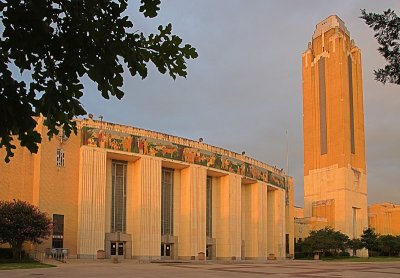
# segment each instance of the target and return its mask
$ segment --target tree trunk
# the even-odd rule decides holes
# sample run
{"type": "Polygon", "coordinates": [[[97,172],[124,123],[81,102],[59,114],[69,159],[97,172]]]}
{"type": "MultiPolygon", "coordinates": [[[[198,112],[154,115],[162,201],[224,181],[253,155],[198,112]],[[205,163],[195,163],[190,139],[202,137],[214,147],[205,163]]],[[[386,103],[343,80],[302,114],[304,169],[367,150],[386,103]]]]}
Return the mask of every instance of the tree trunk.
{"type": "Polygon", "coordinates": [[[18,242],[13,242],[15,243],[10,243],[12,249],[13,259],[17,259],[21,260],[22,259],[21,255],[22,257],[22,243],[18,242]]]}

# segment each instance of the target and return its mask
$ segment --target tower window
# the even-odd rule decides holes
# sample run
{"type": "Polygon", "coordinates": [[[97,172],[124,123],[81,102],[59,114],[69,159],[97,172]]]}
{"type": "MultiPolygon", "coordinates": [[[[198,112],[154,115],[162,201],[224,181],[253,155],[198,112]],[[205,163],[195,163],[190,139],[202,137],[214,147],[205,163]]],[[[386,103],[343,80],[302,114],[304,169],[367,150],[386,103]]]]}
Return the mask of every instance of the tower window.
{"type": "Polygon", "coordinates": [[[327,154],[327,130],[326,109],[326,94],[325,73],[325,58],[323,57],[322,56],[318,62],[319,78],[319,94],[320,126],[320,141],[321,155],[326,154],[327,154]]]}
{"type": "Polygon", "coordinates": [[[352,71],[353,73],[352,64],[352,60],[350,54],[348,57],[348,69],[349,89],[349,93],[350,121],[350,137],[351,153],[355,155],[355,144],[354,125],[354,110],[353,97],[354,99],[353,92],[353,84],[352,71]]]}
{"type": "Polygon", "coordinates": [[[64,150],[60,148],[58,150],[57,148],[56,157],[56,165],[59,167],[63,167],[65,164],[65,159],[64,150]]]}
{"type": "Polygon", "coordinates": [[[357,212],[358,208],[354,207],[352,207],[352,216],[353,220],[352,218],[353,230],[353,238],[358,238],[358,229],[357,222],[358,224],[357,217],[358,219],[358,214],[357,212]]]}

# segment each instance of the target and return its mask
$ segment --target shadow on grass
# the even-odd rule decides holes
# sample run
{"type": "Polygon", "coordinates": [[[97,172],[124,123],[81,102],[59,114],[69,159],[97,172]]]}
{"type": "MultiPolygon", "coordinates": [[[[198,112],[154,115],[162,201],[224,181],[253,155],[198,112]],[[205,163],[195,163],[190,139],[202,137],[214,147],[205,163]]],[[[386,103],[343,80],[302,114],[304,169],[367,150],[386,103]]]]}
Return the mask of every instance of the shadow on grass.
{"type": "Polygon", "coordinates": [[[53,265],[40,263],[36,261],[30,260],[17,260],[7,259],[4,259],[0,260],[0,271],[3,270],[25,269],[44,268],[56,267],[53,265]]]}

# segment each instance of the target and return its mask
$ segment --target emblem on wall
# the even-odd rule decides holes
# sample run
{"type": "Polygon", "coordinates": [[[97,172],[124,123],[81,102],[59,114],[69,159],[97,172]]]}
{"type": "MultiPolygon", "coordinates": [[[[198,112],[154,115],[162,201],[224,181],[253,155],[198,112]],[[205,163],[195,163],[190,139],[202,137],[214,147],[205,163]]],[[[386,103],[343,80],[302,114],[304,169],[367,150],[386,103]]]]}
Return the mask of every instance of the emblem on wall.
{"type": "Polygon", "coordinates": [[[62,127],[58,127],[57,129],[58,131],[58,135],[57,133],[56,137],[60,143],[61,144],[65,143],[68,139],[68,137],[66,136],[64,131],[62,127]]]}

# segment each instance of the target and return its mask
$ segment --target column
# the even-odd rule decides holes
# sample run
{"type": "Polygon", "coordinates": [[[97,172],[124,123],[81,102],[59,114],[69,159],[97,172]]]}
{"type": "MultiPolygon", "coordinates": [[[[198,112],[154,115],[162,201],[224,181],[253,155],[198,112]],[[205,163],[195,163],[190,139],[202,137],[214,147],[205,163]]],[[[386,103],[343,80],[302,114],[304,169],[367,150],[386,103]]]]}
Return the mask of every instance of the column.
{"type": "Polygon", "coordinates": [[[267,193],[267,214],[268,212],[267,221],[267,257],[270,253],[275,255],[275,241],[274,243],[275,237],[275,229],[274,224],[275,226],[275,195],[276,189],[271,189],[269,186],[267,193]]]}
{"type": "Polygon", "coordinates": [[[268,204],[268,254],[274,254],[278,258],[285,258],[285,191],[281,189],[272,190],[267,192],[268,204]]]}
{"type": "Polygon", "coordinates": [[[219,205],[217,213],[216,226],[216,253],[217,259],[228,260],[235,260],[241,258],[241,176],[233,174],[229,174],[220,178],[220,186],[216,188],[217,201],[219,205]]]}
{"type": "Polygon", "coordinates": [[[147,157],[143,157],[134,163],[133,167],[134,171],[133,176],[132,205],[128,211],[132,216],[132,257],[140,259],[147,259],[160,258],[161,230],[161,160],[157,158],[147,157]]]}
{"type": "Polygon", "coordinates": [[[243,237],[245,241],[245,259],[265,259],[267,255],[267,205],[267,185],[260,182],[257,182],[252,184],[244,185],[244,196],[242,196],[242,202],[244,202],[245,213],[243,214],[245,219],[242,219],[242,223],[245,233],[243,237]]]}
{"type": "Polygon", "coordinates": [[[179,227],[179,248],[178,252],[179,258],[184,259],[198,258],[199,252],[206,253],[206,179],[207,177],[206,168],[199,166],[192,165],[181,170],[180,212],[179,227]]]}
{"type": "Polygon", "coordinates": [[[285,258],[285,199],[285,191],[282,189],[271,188],[270,186],[267,193],[267,208],[268,210],[267,223],[268,228],[267,235],[268,246],[267,251],[268,255],[271,254],[278,258],[285,258]]]}
{"type": "Polygon", "coordinates": [[[80,152],[79,194],[78,199],[78,249],[77,247],[78,258],[94,258],[98,250],[104,250],[105,232],[105,200],[106,178],[106,152],[101,149],[86,147],[81,147],[80,152]]]}

